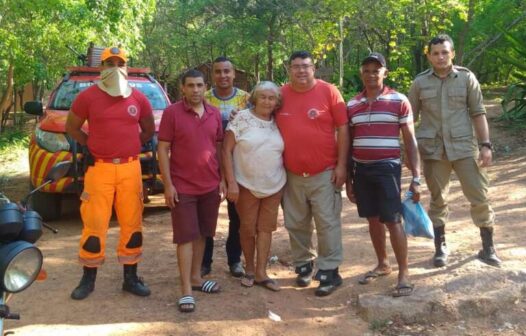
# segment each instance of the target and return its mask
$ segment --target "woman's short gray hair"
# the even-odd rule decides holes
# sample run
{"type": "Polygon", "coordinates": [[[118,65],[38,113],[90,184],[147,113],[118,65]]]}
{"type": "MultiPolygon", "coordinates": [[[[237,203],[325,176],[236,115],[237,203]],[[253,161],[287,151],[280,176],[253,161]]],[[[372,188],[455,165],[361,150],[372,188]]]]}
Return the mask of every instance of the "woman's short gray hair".
{"type": "Polygon", "coordinates": [[[272,91],[276,94],[277,100],[277,102],[276,109],[280,107],[282,103],[282,99],[281,90],[276,84],[271,81],[260,81],[260,82],[256,84],[256,85],[251,92],[249,99],[249,103],[253,106],[255,106],[258,95],[260,91],[268,90],[272,91]]]}

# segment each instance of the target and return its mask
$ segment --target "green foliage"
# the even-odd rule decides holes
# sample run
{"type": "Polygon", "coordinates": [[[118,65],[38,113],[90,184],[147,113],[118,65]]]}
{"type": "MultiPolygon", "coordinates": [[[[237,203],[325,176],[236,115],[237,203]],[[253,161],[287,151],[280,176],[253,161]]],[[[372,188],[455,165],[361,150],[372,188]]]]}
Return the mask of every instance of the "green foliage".
{"type": "Polygon", "coordinates": [[[413,77],[407,69],[403,67],[399,67],[394,70],[389,72],[387,79],[385,81],[386,84],[392,87],[401,92],[406,93],[408,92],[413,79],[413,77]]]}
{"type": "MultiPolygon", "coordinates": [[[[286,61],[292,51],[302,49],[311,51],[317,64],[326,69],[333,69],[329,76],[338,83],[340,64],[344,66],[342,91],[347,93],[358,92],[361,84],[356,72],[361,59],[371,51],[382,52],[387,59],[390,72],[387,83],[405,93],[413,77],[428,67],[424,51],[429,39],[439,33],[448,32],[462,47],[465,62],[472,62],[474,71],[482,82],[508,82],[513,78],[510,70],[515,64],[498,56],[517,52],[513,44],[503,39],[491,40],[495,33],[495,23],[503,27],[526,13],[526,2],[518,0],[306,0],[285,1],[271,0],[51,0],[45,1],[23,0],[0,0],[0,96],[5,86],[5,71],[10,64],[15,65],[15,85],[18,89],[27,83],[50,88],[63,71],[64,66],[75,64],[76,56],[67,49],[68,45],[82,53],[90,40],[99,45],[122,44],[134,59],[134,65],[151,67],[155,75],[164,83],[173,82],[182,71],[223,55],[230,57],[238,67],[261,79],[273,79],[280,84],[287,80],[286,61]],[[339,53],[340,43],[343,48],[343,59],[339,53]]],[[[521,42],[526,38],[524,19],[511,28],[521,42]]]]}
{"type": "Polygon", "coordinates": [[[29,141],[29,136],[27,131],[16,129],[10,129],[0,134],[0,157],[16,149],[26,149],[28,145],[29,141]]]}
{"type": "Polygon", "coordinates": [[[10,129],[1,133],[0,134],[0,191],[7,192],[10,186],[12,186],[12,177],[28,170],[27,151],[29,139],[29,135],[26,131],[10,129]]]}
{"type": "Polygon", "coordinates": [[[502,100],[502,105],[504,113],[498,118],[501,120],[516,122],[520,122],[526,128],[526,83],[522,82],[524,83],[513,84],[509,86],[507,91],[502,100]]]}
{"type": "MultiPolygon", "coordinates": [[[[14,64],[14,77],[15,87],[19,89],[31,82],[35,89],[42,85],[50,89],[66,66],[76,64],[76,55],[69,50],[68,46],[84,54],[90,41],[98,45],[122,44],[133,57],[142,47],[142,28],[144,20],[149,19],[155,8],[155,0],[56,0],[44,1],[22,0],[0,0],[0,60],[0,74],[4,74],[9,64],[14,64]]],[[[0,97],[5,84],[0,75],[0,97]]]]}
{"type": "Polygon", "coordinates": [[[500,28],[498,28],[504,35],[506,39],[511,45],[511,53],[499,55],[500,58],[513,65],[516,69],[512,76],[519,82],[509,86],[507,91],[502,100],[502,105],[504,112],[500,117],[500,119],[514,122],[519,122],[522,126],[526,126],[526,47],[518,36],[513,35],[500,28]]]}

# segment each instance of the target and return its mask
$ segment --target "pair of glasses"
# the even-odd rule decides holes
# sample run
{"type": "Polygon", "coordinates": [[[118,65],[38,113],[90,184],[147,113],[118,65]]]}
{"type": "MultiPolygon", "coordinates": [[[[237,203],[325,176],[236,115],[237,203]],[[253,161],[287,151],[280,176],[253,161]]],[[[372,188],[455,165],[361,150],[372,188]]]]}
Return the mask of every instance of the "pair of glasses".
{"type": "Polygon", "coordinates": [[[313,64],[300,64],[302,65],[294,64],[296,65],[291,65],[291,69],[296,71],[301,69],[302,70],[307,70],[313,67],[313,64]]]}

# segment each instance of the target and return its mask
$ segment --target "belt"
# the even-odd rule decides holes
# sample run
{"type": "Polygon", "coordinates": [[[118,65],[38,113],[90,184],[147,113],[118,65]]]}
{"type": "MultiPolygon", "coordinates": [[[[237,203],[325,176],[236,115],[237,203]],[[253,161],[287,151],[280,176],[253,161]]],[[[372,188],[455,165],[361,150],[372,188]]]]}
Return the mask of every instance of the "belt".
{"type": "Polygon", "coordinates": [[[388,159],[386,160],[374,161],[368,162],[364,162],[354,161],[356,165],[367,167],[377,166],[387,164],[389,163],[401,165],[401,160],[399,159],[388,159]]]}
{"type": "Polygon", "coordinates": [[[309,172],[296,172],[288,171],[288,172],[293,174],[294,175],[306,178],[310,177],[315,176],[317,175],[333,169],[333,167],[331,167],[324,170],[317,172],[313,173],[309,172]]]}
{"type": "Polygon", "coordinates": [[[136,156],[132,156],[120,158],[99,158],[95,159],[95,162],[104,163],[108,163],[119,164],[128,163],[134,161],[138,159],[138,155],[134,155],[136,156]]]}

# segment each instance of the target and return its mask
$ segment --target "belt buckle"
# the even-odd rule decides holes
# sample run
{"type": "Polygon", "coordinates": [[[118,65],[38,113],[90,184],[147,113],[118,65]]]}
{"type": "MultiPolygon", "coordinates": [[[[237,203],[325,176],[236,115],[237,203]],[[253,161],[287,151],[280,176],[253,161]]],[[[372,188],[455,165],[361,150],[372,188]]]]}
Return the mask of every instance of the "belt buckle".
{"type": "Polygon", "coordinates": [[[115,164],[119,164],[121,163],[121,159],[119,158],[114,158],[113,160],[112,158],[112,163],[115,164]]]}
{"type": "Polygon", "coordinates": [[[302,174],[303,178],[304,176],[305,178],[310,176],[310,174],[305,172],[303,172],[302,174]]]}

